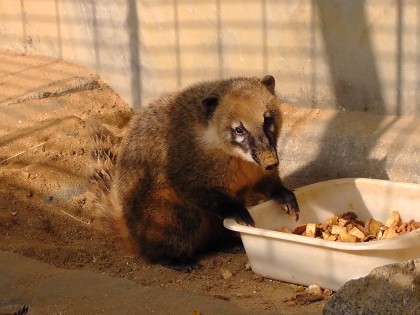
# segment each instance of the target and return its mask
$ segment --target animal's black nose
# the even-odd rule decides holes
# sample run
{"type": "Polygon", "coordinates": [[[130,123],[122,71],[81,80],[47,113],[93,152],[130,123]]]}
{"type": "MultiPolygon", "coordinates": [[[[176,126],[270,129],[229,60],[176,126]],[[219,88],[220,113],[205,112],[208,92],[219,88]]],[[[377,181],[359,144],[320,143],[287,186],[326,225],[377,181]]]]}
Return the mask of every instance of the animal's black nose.
{"type": "Polygon", "coordinates": [[[267,170],[271,170],[275,168],[279,165],[279,162],[276,162],[276,163],[269,165],[268,165],[264,168],[267,170]]]}

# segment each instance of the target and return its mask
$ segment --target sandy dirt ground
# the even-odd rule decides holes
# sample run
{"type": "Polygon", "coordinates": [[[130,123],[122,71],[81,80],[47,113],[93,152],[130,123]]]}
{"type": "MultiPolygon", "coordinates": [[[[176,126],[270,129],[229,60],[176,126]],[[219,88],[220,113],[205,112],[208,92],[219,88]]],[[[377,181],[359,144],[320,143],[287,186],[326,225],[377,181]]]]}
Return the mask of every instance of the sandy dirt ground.
{"type": "Polygon", "coordinates": [[[133,113],[127,104],[109,87],[93,74],[76,66],[43,57],[18,55],[5,51],[0,51],[0,250],[17,253],[64,269],[83,270],[134,280],[140,286],[169,288],[225,300],[249,311],[272,311],[279,314],[320,314],[325,300],[302,306],[287,301],[295,296],[299,288],[289,284],[262,278],[249,269],[246,254],[212,253],[202,259],[203,268],[186,274],[155,265],[151,266],[138,258],[130,256],[120,248],[112,234],[104,230],[95,219],[88,196],[88,180],[90,173],[90,139],[87,135],[86,126],[93,122],[106,125],[117,133],[122,133],[133,113]]]}

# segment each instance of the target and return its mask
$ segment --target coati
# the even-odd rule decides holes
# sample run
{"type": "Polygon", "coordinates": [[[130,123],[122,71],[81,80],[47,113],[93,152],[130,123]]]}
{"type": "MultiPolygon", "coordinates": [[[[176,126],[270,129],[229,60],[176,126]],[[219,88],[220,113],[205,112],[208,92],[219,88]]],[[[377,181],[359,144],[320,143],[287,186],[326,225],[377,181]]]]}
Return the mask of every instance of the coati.
{"type": "Polygon", "coordinates": [[[130,243],[131,248],[151,263],[158,263],[177,270],[189,272],[200,267],[196,257],[204,251],[234,244],[240,238],[234,233],[224,228],[222,222],[225,217],[234,217],[239,222],[251,226],[255,223],[244,205],[244,198],[249,191],[258,192],[283,204],[287,212],[298,220],[299,208],[293,193],[282,185],[278,173],[277,137],[281,126],[280,103],[275,93],[275,79],[270,74],[262,78],[235,78],[197,83],[178,92],[165,95],[142,108],[133,118],[127,134],[122,140],[121,148],[116,158],[112,149],[112,137],[104,134],[95,137],[98,147],[95,154],[98,165],[92,177],[95,186],[96,200],[119,234],[130,243]]]}

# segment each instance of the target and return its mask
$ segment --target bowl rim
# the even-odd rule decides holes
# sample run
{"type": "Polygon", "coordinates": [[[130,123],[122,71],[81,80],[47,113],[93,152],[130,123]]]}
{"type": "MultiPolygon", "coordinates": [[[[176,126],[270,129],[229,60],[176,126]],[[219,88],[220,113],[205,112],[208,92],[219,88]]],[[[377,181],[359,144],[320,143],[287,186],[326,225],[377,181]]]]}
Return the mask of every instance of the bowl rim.
{"type": "MultiPolygon", "coordinates": [[[[309,245],[319,247],[350,251],[375,250],[389,250],[402,249],[413,246],[413,242],[420,242],[420,228],[400,236],[385,240],[380,240],[368,242],[349,243],[341,242],[337,242],[314,238],[261,228],[242,225],[236,222],[234,218],[225,218],[223,223],[226,228],[243,234],[275,239],[283,241],[297,243],[301,245],[309,245]]],[[[324,181],[304,186],[296,189],[294,194],[301,194],[316,187],[334,184],[367,182],[371,183],[375,183],[383,185],[400,185],[420,190],[420,184],[394,182],[386,180],[363,178],[343,178],[324,181]]],[[[263,204],[276,202],[274,200],[268,200],[263,204]]]]}

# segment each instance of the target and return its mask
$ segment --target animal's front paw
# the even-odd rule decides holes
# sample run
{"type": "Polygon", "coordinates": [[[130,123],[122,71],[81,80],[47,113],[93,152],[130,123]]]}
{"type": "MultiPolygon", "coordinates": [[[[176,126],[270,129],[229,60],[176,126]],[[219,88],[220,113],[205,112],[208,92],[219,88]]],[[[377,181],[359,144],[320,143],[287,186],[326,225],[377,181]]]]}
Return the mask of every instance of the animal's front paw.
{"type": "Polygon", "coordinates": [[[300,210],[295,196],[293,192],[289,190],[285,189],[284,190],[274,198],[274,199],[283,206],[287,214],[291,216],[296,220],[294,221],[298,221],[299,217],[300,210]]]}
{"type": "Polygon", "coordinates": [[[235,216],[235,221],[236,219],[237,223],[248,226],[255,227],[255,223],[253,219],[247,211],[245,212],[239,216],[240,215],[235,216]]]}
{"type": "Polygon", "coordinates": [[[194,270],[199,270],[202,266],[200,263],[192,259],[174,259],[166,266],[171,269],[172,269],[186,273],[190,273],[194,270]]]}

